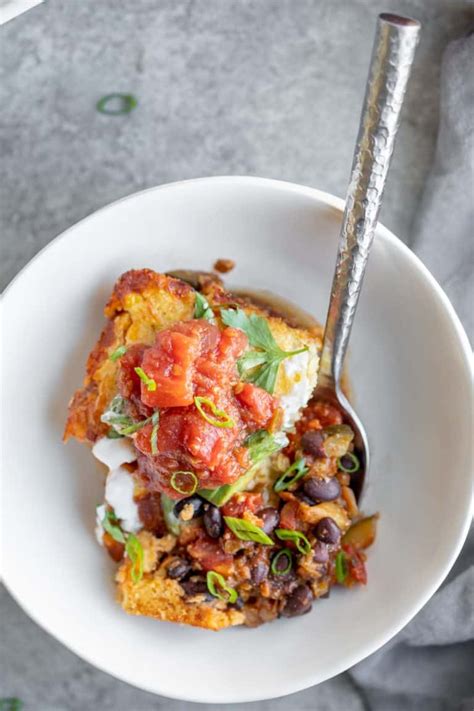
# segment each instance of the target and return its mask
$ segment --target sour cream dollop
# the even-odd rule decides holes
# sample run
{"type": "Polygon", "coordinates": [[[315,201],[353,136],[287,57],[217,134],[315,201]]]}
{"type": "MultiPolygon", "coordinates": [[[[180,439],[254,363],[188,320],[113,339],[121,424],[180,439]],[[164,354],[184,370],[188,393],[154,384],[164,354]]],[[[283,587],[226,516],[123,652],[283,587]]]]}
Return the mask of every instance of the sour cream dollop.
{"type": "Polygon", "coordinates": [[[120,520],[122,529],[129,532],[137,532],[143,527],[139,517],[138,507],[133,497],[135,483],[133,477],[124,465],[136,461],[137,453],[132,443],[128,438],[112,439],[104,437],[97,441],[92,448],[92,452],[96,458],[109,468],[105,486],[105,503],[97,508],[96,537],[101,544],[104,531],[102,524],[107,504],[114,509],[116,517],[120,520]]]}
{"type": "Polygon", "coordinates": [[[284,369],[285,376],[285,380],[290,383],[287,393],[280,395],[280,401],[284,413],[283,426],[284,431],[292,428],[299,416],[301,410],[307,403],[311,396],[314,385],[310,380],[308,373],[310,361],[310,356],[309,352],[304,352],[288,358],[283,361],[280,367],[284,369]]]}

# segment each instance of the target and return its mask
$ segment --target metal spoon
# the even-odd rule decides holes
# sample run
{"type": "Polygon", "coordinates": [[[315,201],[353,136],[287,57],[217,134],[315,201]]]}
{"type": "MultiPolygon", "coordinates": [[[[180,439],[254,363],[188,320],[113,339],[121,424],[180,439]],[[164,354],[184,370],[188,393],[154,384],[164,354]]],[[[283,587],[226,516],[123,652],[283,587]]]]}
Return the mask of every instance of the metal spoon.
{"type": "Polygon", "coordinates": [[[351,485],[358,497],[369,463],[370,456],[367,436],[362,423],[342,392],[340,384],[344,360],[375,229],[398,126],[401,109],[419,35],[420,23],[412,19],[384,13],[378,19],[365,96],[340,235],[338,252],[325,328],[318,382],[313,397],[335,403],[343,410],[345,420],[355,432],[355,448],[361,463],[360,475],[352,478],[351,485]]]}

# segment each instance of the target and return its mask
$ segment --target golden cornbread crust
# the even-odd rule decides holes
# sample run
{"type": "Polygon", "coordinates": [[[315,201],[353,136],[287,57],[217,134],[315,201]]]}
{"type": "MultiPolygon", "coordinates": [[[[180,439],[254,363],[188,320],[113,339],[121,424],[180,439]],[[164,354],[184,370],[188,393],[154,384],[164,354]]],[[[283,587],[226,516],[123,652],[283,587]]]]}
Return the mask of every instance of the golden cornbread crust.
{"type": "Polygon", "coordinates": [[[192,318],[195,299],[195,291],[183,281],[146,269],[128,271],[119,278],[104,311],[105,316],[109,320],[88,359],[83,387],[75,393],[69,404],[69,412],[64,433],[64,442],[73,437],[80,441],[88,441],[92,443],[107,432],[108,427],[101,422],[100,417],[116,393],[116,376],[119,364],[110,360],[109,356],[121,345],[131,345],[135,343],[152,344],[157,333],[178,321],[192,318]]]}
{"type": "Polygon", "coordinates": [[[127,614],[148,616],[161,620],[200,627],[215,631],[231,626],[244,624],[244,615],[240,612],[232,609],[222,610],[217,609],[208,603],[186,602],[181,586],[175,581],[162,577],[158,574],[145,574],[140,582],[134,583],[131,578],[130,571],[130,563],[127,559],[121,566],[117,574],[117,587],[118,599],[127,614]]]}
{"type": "MultiPolygon", "coordinates": [[[[83,387],[77,390],[70,402],[64,434],[64,442],[73,437],[78,440],[93,443],[107,432],[108,427],[100,421],[101,416],[116,393],[116,379],[119,363],[111,361],[109,357],[119,346],[140,343],[151,345],[157,333],[179,321],[193,319],[195,299],[195,290],[185,281],[146,269],[128,271],[119,278],[104,311],[104,315],[109,320],[88,359],[83,387]]],[[[317,378],[318,356],[322,341],[322,332],[319,326],[307,329],[293,327],[269,309],[251,304],[248,300],[237,297],[225,291],[216,276],[216,281],[205,280],[201,289],[211,306],[240,307],[246,312],[265,316],[275,339],[280,347],[287,350],[294,350],[306,345],[309,349],[308,381],[314,388],[317,378]]],[[[282,368],[275,387],[275,395],[285,394],[291,384],[286,381],[285,372],[282,368]]]]}
{"type": "Polygon", "coordinates": [[[200,627],[216,631],[231,626],[244,624],[244,616],[242,612],[232,609],[218,609],[224,605],[217,600],[212,603],[196,600],[187,600],[181,587],[177,582],[166,577],[166,568],[160,565],[160,554],[170,552],[174,543],[174,536],[168,536],[158,539],[148,532],[142,531],[138,536],[144,550],[144,575],[138,583],[133,582],[131,575],[132,566],[129,559],[125,559],[118,570],[116,577],[117,585],[117,599],[128,614],[142,615],[172,622],[200,627]]]}

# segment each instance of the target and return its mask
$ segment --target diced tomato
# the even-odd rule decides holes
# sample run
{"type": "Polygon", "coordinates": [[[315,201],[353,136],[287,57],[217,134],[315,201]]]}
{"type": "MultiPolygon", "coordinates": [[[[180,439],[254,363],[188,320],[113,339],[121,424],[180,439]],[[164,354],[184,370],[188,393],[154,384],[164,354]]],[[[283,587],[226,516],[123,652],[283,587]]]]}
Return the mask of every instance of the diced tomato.
{"type": "Polygon", "coordinates": [[[215,488],[221,485],[235,482],[242,473],[242,466],[240,465],[233,452],[231,452],[222,462],[211,471],[201,472],[199,474],[200,481],[203,488],[215,488]]]}
{"type": "Polygon", "coordinates": [[[279,526],[286,529],[297,530],[301,528],[302,524],[301,520],[298,515],[299,513],[299,502],[292,500],[294,501],[288,501],[283,507],[280,514],[280,522],[279,526]]]}
{"type": "Polygon", "coordinates": [[[161,504],[161,495],[158,493],[149,493],[135,501],[137,502],[139,517],[145,529],[154,533],[158,536],[164,535],[167,531],[161,504]]]}
{"type": "Polygon", "coordinates": [[[142,361],[143,355],[147,347],[139,343],[129,347],[125,354],[119,359],[118,385],[120,393],[123,397],[129,399],[134,395],[139,397],[141,392],[141,383],[140,379],[133,368],[140,366],[142,361]]]}
{"type": "Polygon", "coordinates": [[[141,383],[141,398],[144,403],[152,407],[159,408],[185,406],[192,404],[194,395],[193,384],[193,365],[200,352],[200,340],[198,332],[188,335],[168,329],[158,335],[155,346],[145,352],[142,363],[142,367],[147,377],[155,381],[156,389],[150,391],[148,384],[144,382],[141,383]]]}
{"type": "Polygon", "coordinates": [[[115,540],[108,532],[104,532],[102,540],[105,547],[110,557],[116,562],[120,562],[124,556],[125,545],[115,540]]]}
{"type": "Polygon", "coordinates": [[[231,571],[233,564],[233,556],[223,551],[219,542],[214,540],[203,533],[197,537],[195,541],[188,545],[187,550],[189,554],[199,562],[203,569],[207,571],[213,570],[227,576],[231,571]]]}
{"type": "Polygon", "coordinates": [[[236,360],[241,356],[247,347],[248,341],[246,334],[239,329],[228,327],[222,331],[218,348],[219,358],[220,360],[234,365],[236,360]]]}
{"type": "Polygon", "coordinates": [[[273,396],[261,388],[250,383],[246,383],[238,386],[235,390],[235,396],[243,408],[243,417],[245,421],[249,421],[260,427],[265,427],[271,420],[278,406],[278,400],[273,396]]]}
{"type": "MultiPolygon", "coordinates": [[[[157,444],[158,452],[175,452],[181,449],[183,438],[183,430],[186,420],[186,415],[185,411],[181,412],[178,410],[169,409],[161,413],[157,435],[157,444]]],[[[153,428],[151,423],[142,427],[134,436],[135,446],[143,453],[149,455],[152,453],[151,437],[153,428]]]]}
{"type": "Polygon", "coordinates": [[[318,420],[322,428],[337,424],[342,424],[343,420],[341,411],[335,406],[325,401],[318,400],[312,408],[313,417],[318,420]]]}
{"type": "Polygon", "coordinates": [[[195,409],[187,415],[185,424],[183,428],[183,444],[192,457],[196,458],[206,466],[213,468],[219,465],[232,449],[239,435],[241,421],[237,409],[232,407],[228,404],[225,411],[227,415],[233,419],[234,426],[224,428],[218,427],[205,420],[201,413],[195,409]]]}
{"type": "Polygon", "coordinates": [[[367,582],[367,574],[365,564],[365,555],[358,551],[352,546],[344,544],[343,549],[346,555],[346,559],[348,570],[348,575],[345,584],[349,586],[356,583],[365,585],[367,582]]]}
{"type": "Polygon", "coordinates": [[[260,493],[240,492],[233,495],[229,501],[221,509],[224,515],[238,518],[242,518],[244,513],[247,511],[254,513],[263,507],[263,498],[260,493]]]}

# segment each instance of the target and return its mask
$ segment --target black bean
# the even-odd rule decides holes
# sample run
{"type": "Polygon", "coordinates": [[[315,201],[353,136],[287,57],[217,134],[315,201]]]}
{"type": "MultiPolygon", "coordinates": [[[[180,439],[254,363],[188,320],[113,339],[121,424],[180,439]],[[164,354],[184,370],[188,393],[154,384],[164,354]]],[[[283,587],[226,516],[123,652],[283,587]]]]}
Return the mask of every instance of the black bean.
{"type": "Polygon", "coordinates": [[[301,444],[304,452],[312,455],[318,458],[324,458],[326,455],[323,447],[324,437],[321,431],[317,430],[308,430],[302,435],[301,444]]]}
{"type": "Polygon", "coordinates": [[[167,574],[169,578],[179,580],[185,577],[191,570],[191,566],[189,562],[181,558],[176,558],[169,564],[167,570],[167,574]]]}
{"type": "Polygon", "coordinates": [[[187,596],[192,597],[196,595],[205,594],[207,599],[213,599],[213,596],[209,592],[207,586],[206,580],[202,578],[195,577],[192,579],[180,582],[181,586],[187,596]]]}
{"type": "Polygon", "coordinates": [[[263,527],[264,532],[268,535],[272,533],[278,526],[280,518],[279,514],[276,508],[268,507],[258,512],[257,516],[263,520],[263,527]]]}
{"type": "Polygon", "coordinates": [[[258,585],[265,580],[268,576],[269,570],[269,565],[262,561],[258,561],[251,569],[251,580],[254,585],[258,585]]]}
{"type": "Polygon", "coordinates": [[[209,536],[215,539],[219,538],[224,533],[224,524],[222,515],[218,507],[208,503],[205,507],[203,518],[204,526],[209,536]]]}
{"type": "Polygon", "coordinates": [[[341,536],[341,532],[334,520],[328,517],[325,517],[319,521],[315,528],[314,533],[317,539],[323,543],[334,544],[338,542],[341,536]]]}
{"type": "Polygon", "coordinates": [[[295,497],[304,503],[310,506],[314,506],[315,503],[313,499],[306,495],[303,489],[298,490],[293,493],[295,497]]]}
{"type": "Polygon", "coordinates": [[[327,479],[325,479],[318,477],[312,477],[305,480],[303,487],[305,494],[311,498],[314,502],[323,501],[331,501],[336,499],[340,496],[341,488],[339,482],[335,477],[327,479]]]}
{"type": "Polygon", "coordinates": [[[317,541],[313,548],[313,557],[315,562],[320,563],[326,563],[329,558],[329,553],[326,544],[322,543],[321,541],[317,541]]]}
{"type": "Polygon", "coordinates": [[[308,613],[312,606],[313,596],[310,588],[306,585],[299,585],[291,594],[288,598],[281,614],[286,617],[292,617],[308,613]]]}
{"type": "Polygon", "coordinates": [[[241,610],[243,608],[244,604],[244,601],[240,597],[240,595],[234,603],[230,603],[228,606],[237,610],[241,610]]]}
{"type": "Polygon", "coordinates": [[[204,503],[203,499],[196,495],[182,499],[174,506],[174,513],[178,518],[185,508],[185,507],[192,506],[192,511],[188,517],[188,509],[184,512],[186,516],[185,520],[188,520],[196,518],[202,515],[203,511],[204,503]]]}

